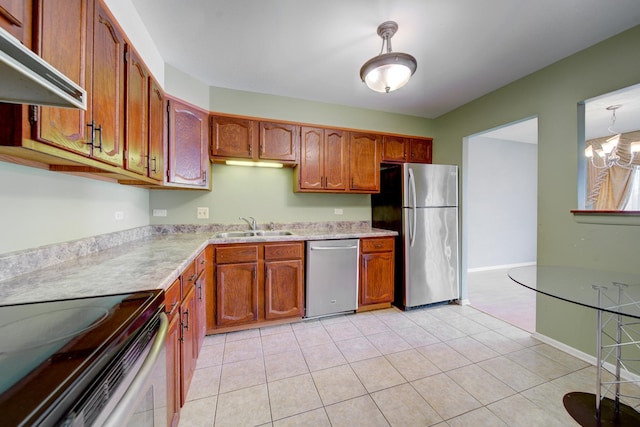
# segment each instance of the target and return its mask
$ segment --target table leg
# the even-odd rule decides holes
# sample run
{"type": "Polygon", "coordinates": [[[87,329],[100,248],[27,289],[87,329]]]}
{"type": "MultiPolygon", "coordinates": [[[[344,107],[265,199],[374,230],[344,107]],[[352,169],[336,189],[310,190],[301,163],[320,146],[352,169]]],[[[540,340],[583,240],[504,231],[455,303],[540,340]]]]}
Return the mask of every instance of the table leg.
{"type": "MultiPolygon", "coordinates": [[[[602,344],[605,324],[603,324],[603,311],[597,310],[597,349],[596,353],[597,363],[596,393],[571,392],[564,396],[563,403],[568,413],[583,427],[628,426],[640,426],[640,414],[631,407],[620,403],[620,375],[622,356],[622,332],[623,324],[621,315],[617,315],[615,351],[616,356],[615,381],[615,398],[611,399],[604,396],[602,392],[604,362],[602,352],[603,348],[602,344]]],[[[593,289],[598,291],[598,304],[601,308],[602,289],[607,291],[607,287],[594,285],[593,289]]],[[[619,286],[618,304],[622,303],[623,286],[619,286]]]]}

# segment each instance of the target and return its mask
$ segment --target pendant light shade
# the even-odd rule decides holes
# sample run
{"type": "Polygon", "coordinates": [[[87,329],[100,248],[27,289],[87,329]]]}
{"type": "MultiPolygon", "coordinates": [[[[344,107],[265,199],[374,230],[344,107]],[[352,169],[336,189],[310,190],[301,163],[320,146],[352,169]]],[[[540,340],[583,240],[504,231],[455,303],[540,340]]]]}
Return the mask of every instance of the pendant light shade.
{"type": "Polygon", "coordinates": [[[397,52],[392,52],[390,39],[394,35],[398,28],[397,22],[388,21],[381,24],[377,30],[378,35],[383,39],[381,53],[377,56],[369,60],[361,67],[360,74],[361,80],[371,89],[377,92],[390,92],[403,87],[414,73],[417,67],[417,63],[415,58],[409,54],[397,52]],[[386,53],[382,53],[386,45],[386,53]]]}

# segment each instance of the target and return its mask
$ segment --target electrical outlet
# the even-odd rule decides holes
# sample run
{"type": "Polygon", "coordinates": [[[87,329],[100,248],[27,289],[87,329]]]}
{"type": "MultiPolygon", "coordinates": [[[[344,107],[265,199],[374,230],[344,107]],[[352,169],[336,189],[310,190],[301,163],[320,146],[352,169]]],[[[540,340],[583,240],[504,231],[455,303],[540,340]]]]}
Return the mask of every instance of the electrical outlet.
{"type": "Polygon", "coordinates": [[[209,217],[209,208],[207,207],[198,207],[197,210],[197,219],[208,219],[209,217]]]}
{"type": "Polygon", "coordinates": [[[166,217],[167,215],[167,210],[165,209],[153,209],[152,215],[155,217],[166,217]]]}
{"type": "Polygon", "coordinates": [[[124,218],[124,212],[122,211],[116,211],[114,216],[115,220],[123,220],[124,218]]]}
{"type": "Polygon", "coordinates": [[[335,210],[334,208],[334,214],[337,215],[343,215],[343,209],[336,208],[335,210]]]}

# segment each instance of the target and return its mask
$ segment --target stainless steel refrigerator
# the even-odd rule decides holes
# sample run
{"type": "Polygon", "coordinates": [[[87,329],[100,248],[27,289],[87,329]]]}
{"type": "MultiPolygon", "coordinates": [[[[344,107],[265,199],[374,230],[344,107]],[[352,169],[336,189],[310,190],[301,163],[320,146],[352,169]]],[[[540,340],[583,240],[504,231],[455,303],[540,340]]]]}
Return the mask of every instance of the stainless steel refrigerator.
{"type": "Polygon", "coordinates": [[[458,230],[458,169],[456,165],[408,164],[383,164],[381,168],[381,193],[372,195],[372,225],[376,227],[398,231],[399,235],[396,240],[396,258],[395,305],[406,309],[439,302],[459,299],[458,230]]]}

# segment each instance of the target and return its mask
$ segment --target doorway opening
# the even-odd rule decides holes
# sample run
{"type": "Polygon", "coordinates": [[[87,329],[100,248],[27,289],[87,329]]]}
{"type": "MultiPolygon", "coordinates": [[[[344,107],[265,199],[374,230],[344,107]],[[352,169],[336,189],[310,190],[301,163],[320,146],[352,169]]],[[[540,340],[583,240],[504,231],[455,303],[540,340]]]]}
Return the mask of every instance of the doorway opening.
{"type": "Polygon", "coordinates": [[[535,293],[511,281],[507,275],[508,270],[519,266],[536,264],[537,246],[537,198],[538,118],[532,117],[466,137],[463,144],[463,159],[462,200],[463,209],[461,278],[462,288],[462,299],[478,309],[528,331],[535,332],[535,293]]]}

